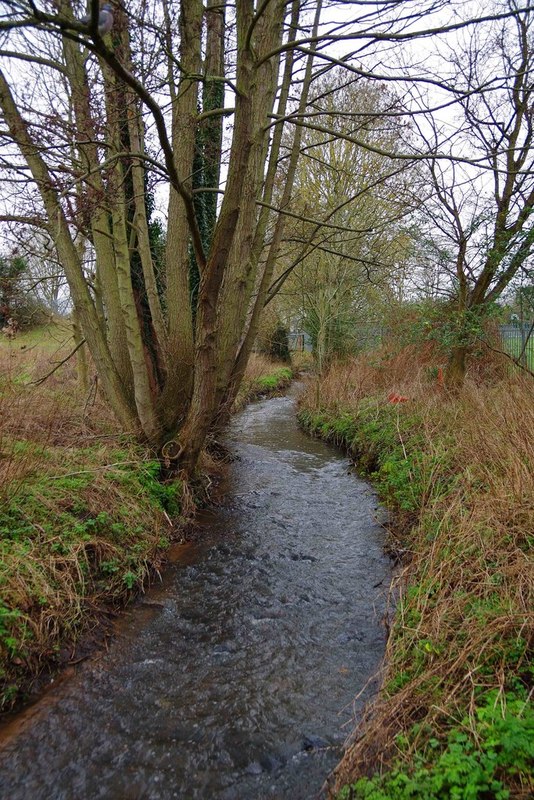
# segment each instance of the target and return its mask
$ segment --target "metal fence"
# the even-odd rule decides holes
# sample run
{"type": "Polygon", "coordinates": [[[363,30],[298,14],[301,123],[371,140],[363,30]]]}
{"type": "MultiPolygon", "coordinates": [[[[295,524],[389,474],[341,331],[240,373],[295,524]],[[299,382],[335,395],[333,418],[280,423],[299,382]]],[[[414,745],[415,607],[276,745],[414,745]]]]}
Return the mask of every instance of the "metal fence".
{"type": "MultiPolygon", "coordinates": [[[[511,323],[499,325],[500,349],[523,366],[534,372],[534,321],[516,321],[511,323]]],[[[387,326],[362,324],[355,325],[351,332],[356,352],[369,351],[376,349],[382,344],[383,339],[389,332],[387,326]]],[[[300,332],[290,332],[289,337],[289,348],[293,351],[312,351],[311,337],[306,333],[300,332]]],[[[510,367],[514,369],[513,361],[510,361],[510,367]]]]}
{"type": "Polygon", "coordinates": [[[383,338],[388,335],[388,328],[381,325],[373,324],[375,325],[358,325],[354,326],[353,335],[356,352],[365,352],[378,348],[382,343],[383,338]]]}
{"type": "Polygon", "coordinates": [[[499,326],[499,330],[502,350],[523,366],[534,372],[534,323],[522,321],[499,326]]]}

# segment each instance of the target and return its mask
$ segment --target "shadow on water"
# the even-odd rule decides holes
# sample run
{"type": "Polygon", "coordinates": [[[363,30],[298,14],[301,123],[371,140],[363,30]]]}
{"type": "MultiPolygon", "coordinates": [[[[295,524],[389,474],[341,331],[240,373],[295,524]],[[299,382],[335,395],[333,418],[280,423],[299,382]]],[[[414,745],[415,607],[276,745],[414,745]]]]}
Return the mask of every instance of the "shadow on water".
{"type": "Polygon", "coordinates": [[[164,800],[168,798],[234,800],[310,800],[319,795],[324,780],[336,762],[357,708],[352,699],[376,671],[384,652],[384,633],[381,624],[390,565],[382,550],[384,532],[374,518],[376,499],[367,484],[349,473],[349,462],[328,446],[303,434],[296,425],[294,400],[288,396],[255,404],[235,418],[227,439],[238,458],[232,465],[225,505],[203,516],[201,542],[178,548],[161,584],[153,588],[125,618],[109,651],[87,663],[18,720],[0,755],[0,797],[12,800],[90,800],[164,800]]]}

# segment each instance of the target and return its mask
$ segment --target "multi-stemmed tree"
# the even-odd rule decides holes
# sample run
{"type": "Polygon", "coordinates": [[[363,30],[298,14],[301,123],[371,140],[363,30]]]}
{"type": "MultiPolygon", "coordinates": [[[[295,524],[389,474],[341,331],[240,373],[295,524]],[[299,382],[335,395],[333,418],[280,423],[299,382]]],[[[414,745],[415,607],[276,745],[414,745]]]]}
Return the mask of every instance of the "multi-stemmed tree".
{"type": "MultiPolygon", "coordinates": [[[[307,102],[314,81],[336,65],[353,78],[376,74],[378,45],[434,35],[430,13],[441,8],[440,0],[381,0],[375,4],[350,3],[352,19],[338,18],[333,6],[322,18],[322,0],[238,0],[233,6],[198,0],[155,0],[154,4],[113,2],[100,10],[98,0],[83,5],[77,0],[5,0],[0,18],[0,92],[3,186],[12,188],[4,219],[27,219],[45,228],[66,275],[74,308],[104,392],[124,430],[143,438],[190,475],[208,434],[225,422],[251,350],[263,307],[280,286],[275,269],[287,221],[302,214],[290,210],[305,128],[360,145],[359,135],[334,121],[358,116],[358,107],[336,109],[333,116],[317,115],[307,102]],[[169,188],[164,255],[156,244],[149,206],[163,184],[169,188]],[[38,203],[24,188],[30,184],[38,190],[38,203]],[[416,30],[418,17],[427,27],[416,30]]],[[[529,203],[512,231],[507,221],[492,252],[489,274],[507,241],[519,240],[529,203]]],[[[362,141],[375,154],[409,161],[415,151],[389,153],[387,144],[362,141]]],[[[303,222],[319,230],[330,222],[321,209],[311,209],[303,222]]],[[[504,153],[512,130],[506,125],[498,145],[504,153]]],[[[450,31],[468,24],[454,17],[444,28],[450,31]]],[[[493,15],[516,15],[523,25],[523,14],[508,8],[493,15]]],[[[521,120],[529,119],[529,100],[524,100],[521,120]]],[[[381,76],[405,81],[398,70],[381,76]]],[[[526,163],[509,173],[525,175],[526,163]]],[[[498,219],[509,219],[503,205],[498,219]]],[[[510,142],[516,160],[517,143],[510,142]]]]}
{"type": "MultiPolygon", "coordinates": [[[[276,164],[276,153],[269,145],[269,125],[278,87],[280,48],[295,29],[284,29],[285,9],[283,2],[266,3],[256,9],[252,2],[238,2],[228,34],[223,7],[188,0],[178,5],[159,3],[152,24],[114,4],[111,25],[100,25],[98,4],[92,2],[87,20],[69,0],[55,0],[38,7],[32,3],[13,3],[9,27],[14,46],[0,79],[0,103],[9,138],[16,143],[23,161],[11,163],[12,172],[29,174],[40,193],[43,217],[65,270],[76,312],[106,395],[122,425],[180,461],[190,471],[223,400],[227,402],[237,355],[247,333],[262,242],[257,200],[271,197],[264,169],[267,157],[276,164]],[[146,196],[148,171],[170,182],[164,273],[158,270],[151,242],[146,196]],[[222,151],[223,87],[230,87],[233,121],[224,190],[215,219],[222,151]],[[23,75],[15,75],[14,65],[30,63],[35,92],[29,102],[23,75]],[[94,252],[95,274],[91,285],[82,267],[86,248],[94,252]],[[192,303],[190,287],[192,271],[199,276],[192,303]],[[224,60],[225,35],[233,54],[228,56],[224,60]]],[[[285,114],[287,85],[276,110],[285,114]]]]}

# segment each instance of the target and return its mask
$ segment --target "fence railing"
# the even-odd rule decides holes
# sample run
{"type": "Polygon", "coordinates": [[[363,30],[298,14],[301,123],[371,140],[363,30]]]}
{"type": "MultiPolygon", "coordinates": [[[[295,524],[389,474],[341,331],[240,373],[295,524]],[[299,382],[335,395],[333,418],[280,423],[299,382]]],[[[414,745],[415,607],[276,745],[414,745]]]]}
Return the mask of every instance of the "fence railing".
{"type": "MultiPolygon", "coordinates": [[[[534,372],[534,322],[530,321],[516,322],[499,325],[500,349],[511,357],[510,366],[514,370],[513,359],[522,366],[534,372]]],[[[355,346],[355,350],[359,352],[374,350],[382,344],[383,338],[387,336],[389,332],[387,326],[362,324],[354,326],[351,333],[355,346]]],[[[291,332],[289,336],[289,344],[290,350],[312,350],[311,339],[308,334],[301,332],[291,332]]]]}
{"type": "Polygon", "coordinates": [[[499,326],[499,330],[502,349],[522,366],[534,372],[534,322],[518,322],[499,326]]]}

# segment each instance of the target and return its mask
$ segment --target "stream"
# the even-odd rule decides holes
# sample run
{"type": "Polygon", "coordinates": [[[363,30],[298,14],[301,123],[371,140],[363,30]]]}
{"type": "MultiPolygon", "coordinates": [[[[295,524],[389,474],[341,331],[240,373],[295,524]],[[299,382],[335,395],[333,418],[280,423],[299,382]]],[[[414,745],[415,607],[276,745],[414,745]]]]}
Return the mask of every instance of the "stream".
{"type": "Polygon", "coordinates": [[[225,441],[237,459],[231,464],[224,504],[201,514],[199,542],[174,547],[174,558],[161,579],[121,620],[110,648],[87,661],[14,720],[0,738],[0,797],[4,800],[169,800],[176,797],[185,800],[314,800],[340,756],[341,748],[361,707],[376,689],[375,674],[383,657],[385,641],[382,619],[392,564],[383,552],[384,531],[376,519],[377,500],[369,485],[351,473],[349,461],[333,448],[304,434],[296,424],[294,388],[290,395],[253,404],[235,418],[225,441]]]}

